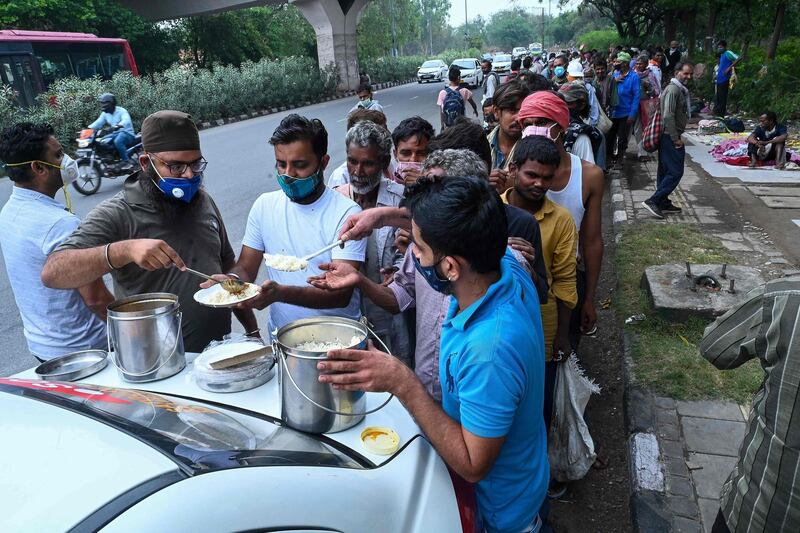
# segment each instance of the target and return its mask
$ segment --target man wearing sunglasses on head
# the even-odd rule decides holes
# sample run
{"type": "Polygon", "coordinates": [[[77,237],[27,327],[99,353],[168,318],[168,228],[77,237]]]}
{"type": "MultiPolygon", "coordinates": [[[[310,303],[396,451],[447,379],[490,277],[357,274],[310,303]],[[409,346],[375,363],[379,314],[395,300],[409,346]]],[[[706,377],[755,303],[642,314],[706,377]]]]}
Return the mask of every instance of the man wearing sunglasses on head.
{"type": "MultiPolygon", "coordinates": [[[[230,310],[201,306],[192,297],[198,289],[198,278],[181,271],[187,266],[202,272],[228,272],[235,263],[235,256],[219,211],[212,198],[202,187],[203,172],[207,164],[201,153],[198,131],[189,115],[176,111],[159,111],[147,117],[142,124],[143,152],[138,161],[141,169],[126,179],[123,191],[96,206],[74,233],[50,255],[42,272],[42,280],[46,286],[61,289],[79,287],[110,273],[114,282],[114,291],[117,298],[149,292],[166,292],[178,295],[183,315],[182,326],[185,350],[199,352],[212,340],[218,340],[231,331],[230,310]]],[[[234,310],[247,333],[258,329],[252,310],[234,310]]]]}

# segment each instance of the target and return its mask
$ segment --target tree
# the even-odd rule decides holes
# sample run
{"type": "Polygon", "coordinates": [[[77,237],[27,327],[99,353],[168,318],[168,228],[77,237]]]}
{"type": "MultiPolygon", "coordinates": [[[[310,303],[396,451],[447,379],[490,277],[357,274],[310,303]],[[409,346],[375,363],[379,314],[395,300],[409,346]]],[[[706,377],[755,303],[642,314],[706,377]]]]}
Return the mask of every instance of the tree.
{"type": "Polygon", "coordinates": [[[184,34],[185,47],[194,66],[201,68],[216,63],[238,65],[247,60],[256,61],[264,57],[280,57],[290,55],[316,55],[315,48],[316,39],[313,30],[296,7],[284,4],[276,7],[260,7],[182,19],[179,23],[184,34]]]}
{"type": "Polygon", "coordinates": [[[536,39],[537,35],[541,36],[540,27],[529,13],[520,8],[513,8],[494,13],[486,25],[486,36],[490,44],[498,46],[504,49],[510,49],[517,46],[525,46],[536,39]]]}
{"type": "Polygon", "coordinates": [[[775,59],[778,44],[783,28],[784,20],[786,12],[787,2],[784,0],[780,0],[777,6],[774,22],[773,32],[767,52],[767,59],[771,61],[775,59]]]}
{"type": "Polygon", "coordinates": [[[434,33],[441,34],[441,29],[446,27],[449,30],[446,23],[449,13],[451,4],[450,0],[416,0],[421,17],[422,31],[422,35],[424,44],[423,51],[429,56],[434,54],[434,33]]]}
{"type": "Polygon", "coordinates": [[[632,43],[639,43],[646,38],[651,39],[655,31],[661,24],[664,10],[660,4],[653,0],[584,0],[582,5],[596,9],[602,16],[612,21],[621,37],[625,40],[632,43]]]}
{"type": "Polygon", "coordinates": [[[420,21],[421,17],[420,6],[413,0],[375,0],[367,5],[363,12],[357,28],[359,57],[368,57],[391,56],[394,43],[398,50],[404,49],[408,44],[420,42],[420,21]]]}

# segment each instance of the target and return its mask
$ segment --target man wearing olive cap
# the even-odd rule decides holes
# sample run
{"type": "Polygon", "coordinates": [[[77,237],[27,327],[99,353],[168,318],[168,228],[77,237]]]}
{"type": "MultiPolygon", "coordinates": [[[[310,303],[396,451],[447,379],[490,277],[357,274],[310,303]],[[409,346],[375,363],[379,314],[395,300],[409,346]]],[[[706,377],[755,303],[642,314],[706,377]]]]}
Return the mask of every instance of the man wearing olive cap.
{"type": "MultiPolygon", "coordinates": [[[[198,279],[182,271],[187,265],[202,272],[227,272],[236,261],[222,218],[214,201],[202,187],[203,172],[207,163],[202,156],[197,128],[189,115],[178,111],[164,110],[148,116],[142,126],[143,153],[139,157],[140,170],[128,177],[121,192],[96,206],[83,221],[75,232],[50,255],[42,272],[42,280],[47,287],[64,289],[80,287],[110,272],[116,298],[151,292],[175,293],[179,298],[183,315],[182,327],[186,351],[200,351],[212,340],[219,339],[231,331],[230,310],[200,306],[192,297],[198,289],[198,279]]],[[[257,330],[255,317],[251,310],[236,310],[237,317],[248,332],[257,330]]]]}

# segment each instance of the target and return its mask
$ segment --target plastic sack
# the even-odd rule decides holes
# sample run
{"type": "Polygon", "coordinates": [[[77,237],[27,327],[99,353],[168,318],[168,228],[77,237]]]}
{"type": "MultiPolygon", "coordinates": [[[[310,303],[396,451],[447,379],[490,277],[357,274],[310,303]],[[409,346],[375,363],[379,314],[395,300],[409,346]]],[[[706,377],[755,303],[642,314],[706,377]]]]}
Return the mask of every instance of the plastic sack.
{"type": "Polygon", "coordinates": [[[554,390],[553,415],[548,440],[548,455],[552,477],[561,482],[577,480],[584,477],[593,464],[596,458],[593,441],[583,417],[584,410],[591,395],[600,393],[600,387],[586,376],[578,363],[577,357],[573,352],[567,360],[557,366],[554,390]]]}

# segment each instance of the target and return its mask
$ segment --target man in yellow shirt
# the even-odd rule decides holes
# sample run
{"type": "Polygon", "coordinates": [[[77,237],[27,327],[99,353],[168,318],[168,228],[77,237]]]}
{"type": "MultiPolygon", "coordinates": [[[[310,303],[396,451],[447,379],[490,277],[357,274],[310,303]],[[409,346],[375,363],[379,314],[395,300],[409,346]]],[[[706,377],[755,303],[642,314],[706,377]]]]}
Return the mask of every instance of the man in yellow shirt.
{"type": "Polygon", "coordinates": [[[550,199],[546,195],[560,161],[560,153],[554,142],[545,137],[536,135],[522,138],[517,144],[508,167],[513,186],[501,196],[506,203],[524,209],[535,217],[540,226],[542,242],[542,254],[547,271],[550,290],[547,303],[541,306],[541,310],[545,341],[545,420],[548,428],[552,411],[552,396],[557,361],[570,353],[569,329],[571,312],[577,302],[576,279],[576,260],[577,231],[570,212],[550,199]]]}

